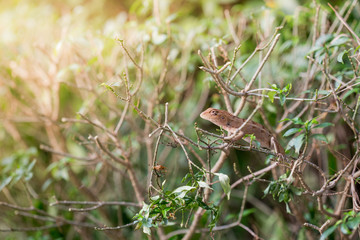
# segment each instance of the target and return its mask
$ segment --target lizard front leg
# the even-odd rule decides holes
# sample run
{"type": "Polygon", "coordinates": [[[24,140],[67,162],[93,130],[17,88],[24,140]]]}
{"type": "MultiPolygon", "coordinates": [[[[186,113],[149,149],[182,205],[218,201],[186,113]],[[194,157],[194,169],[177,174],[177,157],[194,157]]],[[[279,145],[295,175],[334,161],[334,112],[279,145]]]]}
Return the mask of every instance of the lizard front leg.
{"type": "Polygon", "coordinates": [[[237,141],[241,140],[244,136],[246,134],[242,131],[240,131],[240,132],[233,136],[232,135],[235,133],[233,132],[229,132],[229,136],[226,137],[225,140],[227,140],[230,144],[235,145],[237,141]],[[230,138],[228,137],[231,136],[233,137],[230,138]]]}

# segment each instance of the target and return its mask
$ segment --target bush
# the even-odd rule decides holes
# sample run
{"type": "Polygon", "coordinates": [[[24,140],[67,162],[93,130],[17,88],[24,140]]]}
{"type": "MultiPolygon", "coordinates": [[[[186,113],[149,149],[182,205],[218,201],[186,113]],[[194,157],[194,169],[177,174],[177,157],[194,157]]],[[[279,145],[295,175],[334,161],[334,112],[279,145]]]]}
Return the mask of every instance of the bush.
{"type": "Polygon", "coordinates": [[[311,1],[291,6],[268,1],[266,6],[256,0],[243,3],[205,1],[181,5],[174,1],[140,1],[125,3],[106,1],[88,1],[80,6],[70,2],[33,4],[25,1],[20,4],[2,2],[1,24],[4,30],[0,43],[3,54],[1,68],[1,98],[2,122],[0,132],[2,143],[1,159],[0,205],[3,216],[0,230],[6,238],[51,239],[146,239],[149,235],[161,239],[227,238],[232,239],[297,239],[356,238],[359,222],[360,201],[357,191],[359,149],[359,25],[356,2],[345,1],[339,8],[311,1]],[[249,132],[250,144],[239,141],[221,128],[214,133],[214,126],[198,116],[208,107],[222,109],[242,118],[260,123],[285,147],[286,155],[282,156],[280,146],[266,148],[259,142],[270,141],[269,136],[249,132]]]}

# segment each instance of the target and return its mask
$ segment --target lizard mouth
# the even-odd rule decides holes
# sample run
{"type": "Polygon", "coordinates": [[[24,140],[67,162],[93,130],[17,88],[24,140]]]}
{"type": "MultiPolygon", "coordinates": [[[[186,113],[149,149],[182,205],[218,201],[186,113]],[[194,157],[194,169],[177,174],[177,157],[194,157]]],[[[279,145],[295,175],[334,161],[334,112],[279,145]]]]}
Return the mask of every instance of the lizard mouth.
{"type": "Polygon", "coordinates": [[[205,111],[201,113],[200,116],[201,118],[206,119],[205,116],[206,112],[205,114],[205,111]]]}

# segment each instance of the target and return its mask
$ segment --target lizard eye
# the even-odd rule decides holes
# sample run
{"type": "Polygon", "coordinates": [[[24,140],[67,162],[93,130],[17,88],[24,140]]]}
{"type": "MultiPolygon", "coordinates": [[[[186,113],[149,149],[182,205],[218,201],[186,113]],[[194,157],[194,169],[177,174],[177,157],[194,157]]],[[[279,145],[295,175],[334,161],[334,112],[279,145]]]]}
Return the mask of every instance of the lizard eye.
{"type": "Polygon", "coordinates": [[[211,115],[217,115],[217,111],[213,110],[209,113],[211,113],[211,115]]]}

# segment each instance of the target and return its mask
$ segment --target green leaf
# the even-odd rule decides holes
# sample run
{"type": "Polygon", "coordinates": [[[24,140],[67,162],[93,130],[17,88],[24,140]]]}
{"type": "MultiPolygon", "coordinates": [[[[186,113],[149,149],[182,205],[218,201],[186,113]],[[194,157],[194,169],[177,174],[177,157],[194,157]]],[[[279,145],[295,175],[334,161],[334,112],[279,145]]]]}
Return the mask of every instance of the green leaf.
{"type": "Polygon", "coordinates": [[[286,118],[279,121],[279,122],[290,121],[294,123],[295,124],[297,124],[302,125],[306,123],[302,121],[299,117],[294,117],[296,118],[286,118]]]}
{"type": "Polygon", "coordinates": [[[316,118],[317,117],[314,118],[309,121],[309,125],[312,126],[314,124],[318,124],[318,122],[316,118]]]}
{"type": "Polygon", "coordinates": [[[351,234],[351,231],[346,224],[347,223],[342,222],[344,223],[342,223],[340,228],[342,233],[347,234],[351,234]]]}
{"type": "Polygon", "coordinates": [[[313,134],[311,137],[317,140],[322,141],[326,143],[328,143],[328,141],[325,135],[323,134],[313,134]]]}
{"type": "Polygon", "coordinates": [[[315,46],[311,48],[307,54],[309,55],[309,54],[320,51],[323,51],[324,47],[320,46],[315,46]]]}
{"type": "Polygon", "coordinates": [[[288,203],[286,202],[285,201],[286,207],[286,211],[289,215],[290,214],[292,213],[288,203]]]}
{"type": "Polygon", "coordinates": [[[184,183],[187,179],[191,177],[191,174],[187,173],[183,178],[181,181],[181,183],[184,183]]]}
{"type": "Polygon", "coordinates": [[[152,227],[152,218],[143,218],[141,222],[143,223],[141,224],[145,227],[149,227],[148,228],[152,227]]]}
{"type": "Polygon", "coordinates": [[[358,227],[360,223],[360,216],[356,216],[358,217],[351,218],[347,223],[347,225],[350,229],[354,229],[358,228],[358,227]]]}
{"type": "Polygon", "coordinates": [[[277,86],[276,84],[273,84],[271,85],[272,89],[276,90],[280,90],[277,86]]]}
{"type": "Polygon", "coordinates": [[[113,88],[109,85],[105,83],[101,83],[100,86],[104,87],[108,90],[112,92],[115,96],[119,98],[120,97],[113,88]]]}
{"type": "Polygon", "coordinates": [[[318,93],[320,95],[327,95],[332,91],[326,90],[319,90],[318,93]]]}
{"type": "Polygon", "coordinates": [[[228,176],[224,174],[220,173],[214,173],[214,175],[218,176],[220,183],[223,189],[223,190],[227,195],[228,201],[230,198],[231,189],[230,184],[230,180],[228,176]]]}
{"type": "Polygon", "coordinates": [[[355,54],[357,50],[358,51],[360,48],[360,44],[357,48],[356,46],[356,50],[355,48],[354,52],[355,54]]]}
{"type": "Polygon", "coordinates": [[[213,215],[213,218],[209,225],[208,225],[210,232],[211,232],[214,227],[215,227],[216,223],[218,220],[220,215],[218,209],[214,209],[213,213],[212,211],[213,215]]]}
{"type": "Polygon", "coordinates": [[[343,51],[342,52],[338,54],[337,59],[337,61],[343,64],[344,64],[343,59],[344,54],[345,54],[348,52],[345,50],[343,51]]]}
{"type": "Polygon", "coordinates": [[[149,199],[152,201],[156,201],[160,199],[160,196],[158,195],[154,195],[156,196],[153,196],[149,199]]]}
{"type": "Polygon", "coordinates": [[[286,100],[286,95],[284,94],[279,94],[279,98],[281,106],[283,106],[286,100]]]}
{"type": "Polygon", "coordinates": [[[315,46],[322,46],[327,43],[328,43],[334,39],[334,36],[331,34],[323,34],[325,35],[321,35],[317,40],[316,39],[315,46]]]}
{"type": "Polygon", "coordinates": [[[2,182],[0,186],[0,193],[5,186],[6,186],[12,181],[13,177],[12,175],[8,177],[4,180],[2,182]]]}
{"type": "Polygon", "coordinates": [[[290,83],[288,84],[284,87],[282,91],[286,93],[289,93],[292,88],[292,84],[290,83]]]}
{"type": "Polygon", "coordinates": [[[103,166],[103,162],[100,162],[96,164],[94,172],[95,174],[99,174],[99,173],[103,166]]]}
{"type": "Polygon", "coordinates": [[[163,43],[167,38],[167,35],[166,34],[162,34],[157,31],[153,31],[152,34],[152,41],[155,45],[159,45],[163,43]]]}
{"type": "Polygon", "coordinates": [[[188,191],[195,189],[195,187],[189,186],[182,186],[180,187],[179,187],[172,192],[173,193],[179,193],[185,191],[187,192],[188,191]]]}
{"type": "Polygon", "coordinates": [[[197,205],[202,208],[206,210],[211,210],[210,206],[209,206],[205,203],[199,198],[196,199],[192,201],[196,201],[197,205]]]}
{"type": "Polygon", "coordinates": [[[326,230],[327,231],[324,231],[320,238],[320,240],[324,240],[329,236],[336,230],[337,226],[337,224],[334,225],[326,230]]]}
{"type": "Polygon", "coordinates": [[[272,104],[274,102],[274,98],[276,94],[276,92],[274,91],[269,91],[268,94],[268,96],[272,104]]]}
{"type": "Polygon", "coordinates": [[[151,235],[151,231],[149,227],[147,227],[143,226],[143,232],[148,235],[151,235]]]}
{"type": "Polygon", "coordinates": [[[252,208],[250,209],[245,209],[243,212],[242,218],[243,217],[245,217],[251,214],[256,212],[256,208],[252,208]]]}
{"type": "Polygon", "coordinates": [[[268,195],[270,192],[272,184],[271,185],[270,183],[264,191],[264,195],[268,195]]]}
{"type": "Polygon", "coordinates": [[[332,40],[330,46],[334,47],[335,46],[339,46],[344,44],[348,42],[349,40],[349,38],[347,37],[341,36],[343,37],[334,38],[333,42],[332,40]]]}
{"type": "Polygon", "coordinates": [[[299,154],[300,149],[304,142],[304,140],[305,134],[303,133],[292,139],[290,141],[287,146],[286,151],[291,149],[293,147],[295,148],[295,152],[299,154]]]}
{"type": "Polygon", "coordinates": [[[31,171],[34,166],[36,162],[36,160],[34,160],[28,165],[27,170],[27,171],[31,171]]]}
{"type": "Polygon", "coordinates": [[[304,129],[302,128],[290,128],[292,129],[287,130],[283,136],[285,137],[290,136],[294,134],[302,131],[304,129]]]}
{"type": "Polygon", "coordinates": [[[288,202],[286,201],[288,198],[288,193],[287,192],[283,192],[279,194],[279,202],[284,202],[282,201],[288,202]]]}
{"type": "Polygon", "coordinates": [[[149,217],[150,205],[149,205],[144,202],[142,202],[143,206],[141,210],[140,211],[141,215],[140,213],[141,216],[138,217],[141,217],[141,219],[143,218],[147,218],[149,217]]]}
{"type": "Polygon", "coordinates": [[[355,93],[359,93],[360,91],[360,89],[358,88],[354,88],[350,90],[345,93],[342,98],[344,100],[352,94],[355,93]]]}
{"type": "Polygon", "coordinates": [[[292,194],[293,193],[298,196],[300,196],[302,194],[302,190],[298,188],[291,185],[290,188],[292,190],[292,194]]]}
{"type": "Polygon", "coordinates": [[[260,142],[256,140],[256,136],[253,134],[245,134],[243,138],[245,141],[245,138],[250,138],[250,144],[252,144],[252,147],[254,145],[259,148],[261,147],[261,143],[260,142]]]}
{"type": "Polygon", "coordinates": [[[212,189],[206,182],[202,181],[198,181],[199,187],[204,188],[212,189]]]}
{"type": "Polygon", "coordinates": [[[330,126],[334,126],[334,124],[329,122],[325,122],[314,126],[313,129],[316,128],[324,128],[330,126]]]}

